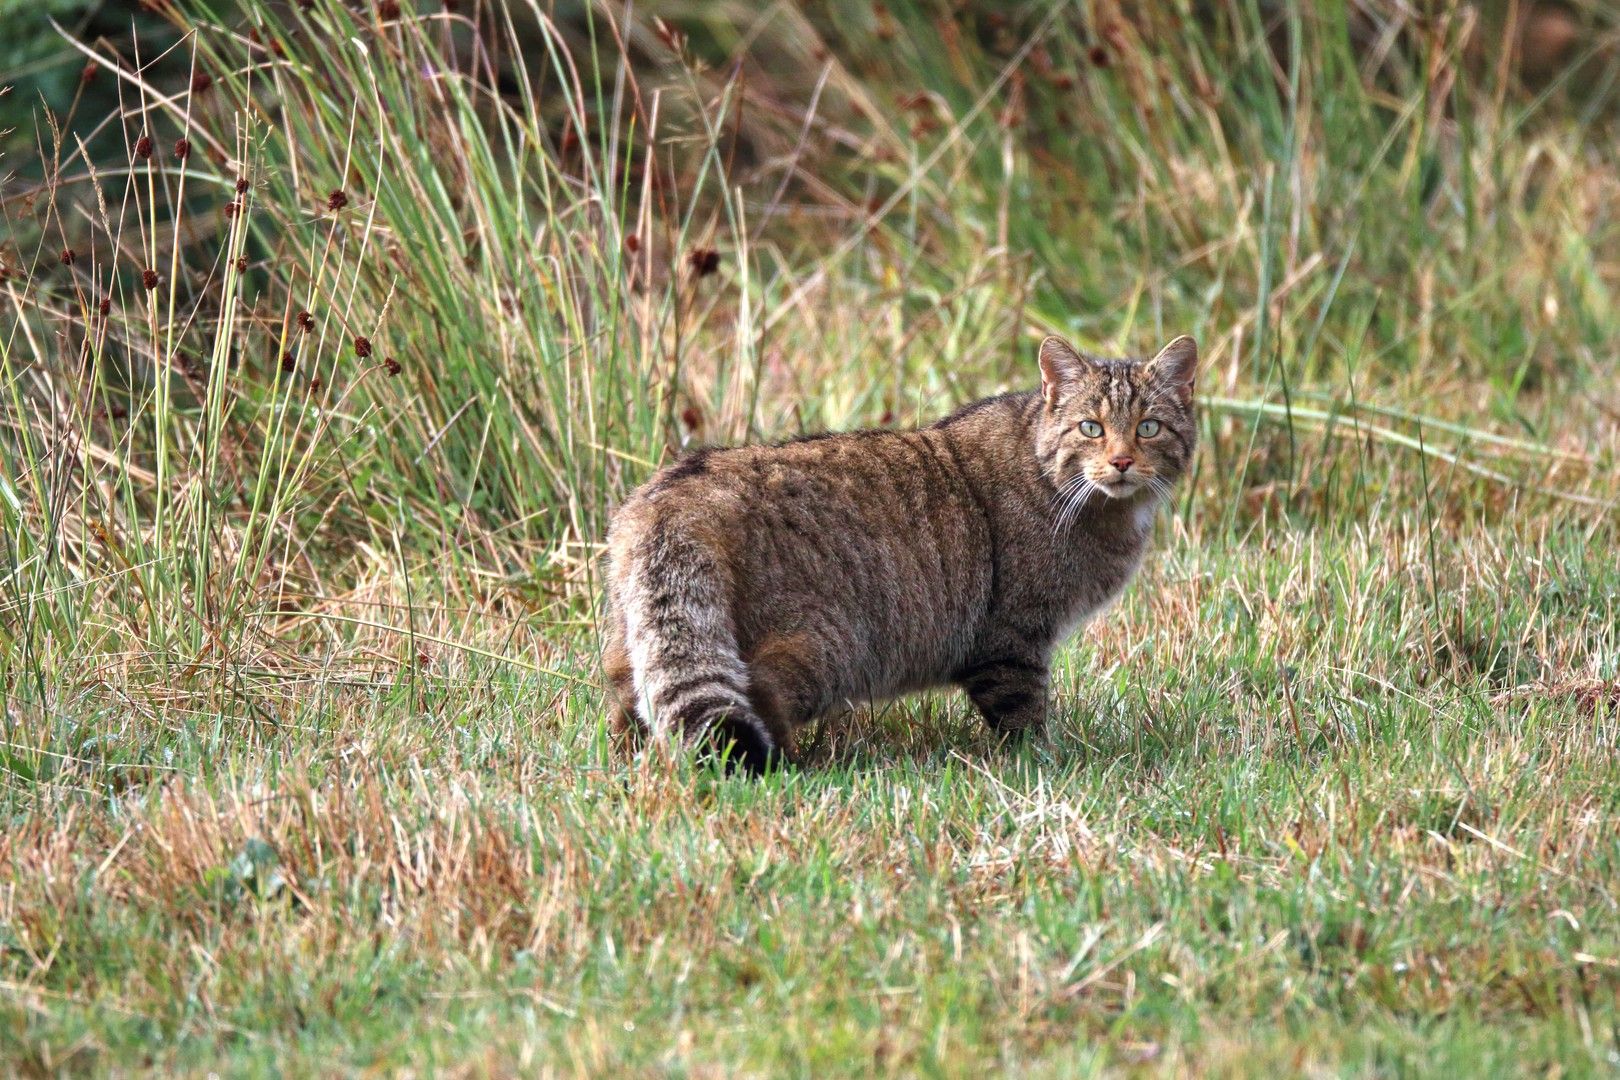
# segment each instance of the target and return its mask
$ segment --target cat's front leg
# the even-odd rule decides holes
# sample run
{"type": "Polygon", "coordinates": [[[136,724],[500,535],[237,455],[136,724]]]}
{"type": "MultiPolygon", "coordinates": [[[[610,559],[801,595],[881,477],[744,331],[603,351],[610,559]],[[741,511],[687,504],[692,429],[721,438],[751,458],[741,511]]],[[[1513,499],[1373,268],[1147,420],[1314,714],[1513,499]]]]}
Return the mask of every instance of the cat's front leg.
{"type": "Polygon", "coordinates": [[[976,664],[958,673],[955,680],[967,693],[993,731],[1007,735],[1038,734],[1045,724],[1048,675],[1046,663],[1031,657],[1010,656],[976,664]]]}

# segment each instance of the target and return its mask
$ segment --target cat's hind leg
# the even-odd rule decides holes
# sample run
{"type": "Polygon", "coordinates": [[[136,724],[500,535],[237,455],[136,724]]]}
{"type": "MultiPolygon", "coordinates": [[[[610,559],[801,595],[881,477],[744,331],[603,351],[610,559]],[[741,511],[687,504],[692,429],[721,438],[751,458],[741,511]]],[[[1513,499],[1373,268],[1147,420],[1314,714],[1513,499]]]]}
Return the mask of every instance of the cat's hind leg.
{"type": "Polygon", "coordinates": [[[633,669],[629,652],[625,644],[622,620],[610,614],[607,635],[602,655],[603,673],[608,684],[607,703],[609,708],[608,731],[613,748],[628,757],[639,751],[645,740],[646,729],[636,709],[633,669]]]}
{"type": "Polygon", "coordinates": [[[1037,734],[1043,729],[1046,717],[1049,674],[1045,663],[1030,657],[1009,656],[975,664],[957,673],[953,680],[964,689],[989,726],[998,733],[1009,736],[1037,734]]]}
{"type": "Polygon", "coordinates": [[[747,659],[749,674],[749,696],[762,720],[768,725],[779,746],[785,749],[790,760],[794,737],[798,730],[825,711],[827,703],[825,660],[812,635],[799,633],[773,635],[751,652],[747,659]]]}

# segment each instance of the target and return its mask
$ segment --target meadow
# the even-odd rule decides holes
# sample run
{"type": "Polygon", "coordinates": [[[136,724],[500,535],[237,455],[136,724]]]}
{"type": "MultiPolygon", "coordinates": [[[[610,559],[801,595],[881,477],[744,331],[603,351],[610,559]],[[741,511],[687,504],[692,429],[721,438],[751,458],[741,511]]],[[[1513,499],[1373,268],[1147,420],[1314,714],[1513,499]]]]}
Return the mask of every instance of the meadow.
{"type": "Polygon", "coordinates": [[[48,0],[4,15],[43,44],[0,83],[0,1073],[554,1075],[1608,1075],[1620,1067],[1620,21],[1609,3],[1321,0],[853,3],[156,0],[103,34],[78,0],[48,0]],[[1143,352],[1184,331],[1200,341],[1202,446],[1136,583],[1062,653],[1047,736],[1001,746],[958,695],[927,695],[827,720],[806,739],[802,766],[753,781],[613,752],[599,664],[597,554],[613,506],[682,448],[856,426],[924,424],[974,397],[1035,384],[1035,344],[1054,331],[1103,353],[1143,352]]]}

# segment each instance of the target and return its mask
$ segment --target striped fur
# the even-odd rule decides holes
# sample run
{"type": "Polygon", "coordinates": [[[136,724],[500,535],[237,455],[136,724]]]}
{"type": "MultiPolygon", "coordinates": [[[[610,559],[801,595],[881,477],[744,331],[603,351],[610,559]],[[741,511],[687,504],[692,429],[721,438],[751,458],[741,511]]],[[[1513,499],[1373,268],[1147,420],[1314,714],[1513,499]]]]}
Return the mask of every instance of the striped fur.
{"type": "Polygon", "coordinates": [[[728,736],[742,765],[758,769],[777,743],[752,707],[747,668],[740,657],[729,606],[732,583],[717,549],[687,530],[654,528],[641,538],[624,560],[628,571],[618,595],[624,620],[635,714],[659,736],[677,732],[685,738],[728,736]]]}
{"type": "Polygon", "coordinates": [[[631,748],[649,735],[728,755],[728,760],[754,772],[791,753],[793,733],[816,716],[862,702],[945,684],[960,685],[992,726],[1007,733],[1038,728],[1045,719],[1048,666],[1053,649],[1075,626],[1118,595],[1142,558],[1156,507],[1190,463],[1196,437],[1191,389],[1197,357],[1191,338],[1176,339],[1149,362],[1091,359],[1052,337],[1040,348],[1041,390],[978,401],[926,429],[812,436],[781,445],[699,450],[658,473],[620,508],[610,528],[605,668],[619,701],[617,729],[631,748]]]}

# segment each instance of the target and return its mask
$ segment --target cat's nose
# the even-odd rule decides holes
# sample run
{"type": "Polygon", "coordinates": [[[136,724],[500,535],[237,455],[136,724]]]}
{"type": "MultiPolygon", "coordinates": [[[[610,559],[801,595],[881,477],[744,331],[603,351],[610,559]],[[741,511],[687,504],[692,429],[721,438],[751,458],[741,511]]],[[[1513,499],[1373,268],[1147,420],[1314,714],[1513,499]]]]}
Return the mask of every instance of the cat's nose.
{"type": "Polygon", "coordinates": [[[1134,463],[1133,457],[1121,455],[1110,458],[1110,463],[1122,474],[1128,471],[1134,463]]]}

